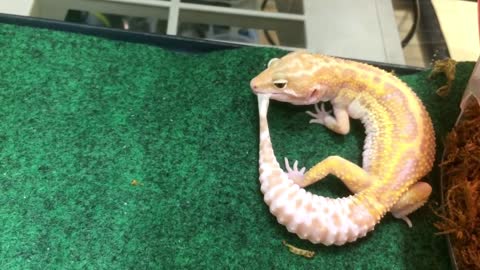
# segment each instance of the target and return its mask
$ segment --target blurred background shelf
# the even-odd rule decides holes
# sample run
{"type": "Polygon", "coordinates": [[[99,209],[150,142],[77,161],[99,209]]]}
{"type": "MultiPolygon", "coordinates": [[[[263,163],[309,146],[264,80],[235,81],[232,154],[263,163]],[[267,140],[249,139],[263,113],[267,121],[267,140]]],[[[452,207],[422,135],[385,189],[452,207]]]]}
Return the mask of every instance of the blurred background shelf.
{"type": "Polygon", "coordinates": [[[458,60],[476,60],[479,49],[476,6],[476,1],[448,0],[358,0],[354,1],[346,0],[18,0],[0,4],[0,12],[5,13],[37,17],[136,31],[206,39],[261,46],[274,46],[292,50],[305,48],[310,51],[350,58],[397,64],[404,64],[421,67],[427,67],[436,59],[441,59],[450,56],[458,60]]]}

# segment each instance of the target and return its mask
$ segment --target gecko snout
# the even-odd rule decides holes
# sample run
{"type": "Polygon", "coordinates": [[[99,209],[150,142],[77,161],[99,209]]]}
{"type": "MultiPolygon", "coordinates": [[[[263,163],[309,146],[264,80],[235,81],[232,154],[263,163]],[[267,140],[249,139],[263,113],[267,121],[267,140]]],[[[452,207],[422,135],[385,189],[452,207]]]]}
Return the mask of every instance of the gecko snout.
{"type": "Polygon", "coordinates": [[[253,79],[250,83],[250,86],[253,92],[256,93],[257,93],[258,88],[258,84],[255,83],[253,79]]]}
{"type": "Polygon", "coordinates": [[[257,85],[257,83],[256,85],[253,79],[250,83],[250,86],[252,90],[256,90],[258,88],[257,85]]]}

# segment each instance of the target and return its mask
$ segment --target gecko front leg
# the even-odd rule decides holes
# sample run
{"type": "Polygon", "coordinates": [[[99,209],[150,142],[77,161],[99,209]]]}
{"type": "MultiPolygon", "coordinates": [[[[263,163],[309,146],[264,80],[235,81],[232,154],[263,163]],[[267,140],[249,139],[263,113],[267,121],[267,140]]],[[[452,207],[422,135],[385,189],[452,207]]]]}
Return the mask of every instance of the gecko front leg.
{"type": "Polygon", "coordinates": [[[305,112],[314,118],[310,120],[310,123],[317,123],[325,126],[331,130],[337,133],[344,135],[348,134],[350,130],[349,114],[348,113],[347,107],[336,103],[332,103],[333,107],[333,115],[326,111],[323,103],[322,103],[320,109],[316,103],[315,107],[315,112],[308,111],[305,112]]]}

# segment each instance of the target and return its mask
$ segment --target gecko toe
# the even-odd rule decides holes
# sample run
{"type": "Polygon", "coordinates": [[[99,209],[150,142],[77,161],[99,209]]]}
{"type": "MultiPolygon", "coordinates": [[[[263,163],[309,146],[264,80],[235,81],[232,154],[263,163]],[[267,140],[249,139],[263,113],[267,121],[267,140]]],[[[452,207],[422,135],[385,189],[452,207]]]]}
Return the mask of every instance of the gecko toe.
{"type": "Polygon", "coordinates": [[[290,164],[287,158],[285,156],[284,161],[285,159],[285,167],[287,174],[288,178],[295,182],[297,184],[301,185],[301,184],[303,181],[304,177],[304,173],[306,169],[305,167],[302,167],[299,171],[298,166],[298,162],[296,159],[293,164],[293,170],[290,166],[290,164]]]}
{"type": "Polygon", "coordinates": [[[410,229],[411,228],[413,227],[413,225],[410,219],[406,216],[401,218],[406,222],[410,229]]]}

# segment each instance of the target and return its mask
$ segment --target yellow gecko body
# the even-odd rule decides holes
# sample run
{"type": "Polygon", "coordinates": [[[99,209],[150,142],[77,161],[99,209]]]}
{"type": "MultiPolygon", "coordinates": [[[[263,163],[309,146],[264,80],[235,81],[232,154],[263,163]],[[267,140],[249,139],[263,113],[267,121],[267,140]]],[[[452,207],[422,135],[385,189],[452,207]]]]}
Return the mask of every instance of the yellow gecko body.
{"type": "Polygon", "coordinates": [[[380,69],[361,63],[302,52],[291,53],[280,59],[272,59],[269,63],[268,68],[251,81],[251,89],[259,96],[260,132],[260,150],[259,157],[261,189],[264,194],[264,199],[279,222],[301,238],[316,243],[341,245],[355,240],[373,229],[386,212],[390,212],[396,217],[405,220],[411,228],[411,223],[407,215],[419,208],[426,202],[431,192],[431,187],[427,183],[417,182],[431,170],[435,153],[435,143],[433,127],[427,112],[419,99],[407,85],[394,76],[380,69]],[[305,172],[305,168],[298,170],[296,161],[292,170],[286,158],[286,173],[281,169],[275,157],[270,140],[267,118],[268,103],[270,99],[301,105],[315,104],[328,101],[332,104],[333,114],[325,111],[322,103],[321,109],[315,105],[316,112],[306,112],[314,118],[309,122],[321,124],[339,134],[347,134],[350,128],[349,117],[362,120],[367,134],[364,147],[362,167],[337,156],[330,156],[305,172]],[[310,193],[303,188],[323,178],[329,174],[334,174],[355,194],[348,197],[335,199],[327,198],[310,193]]]}

